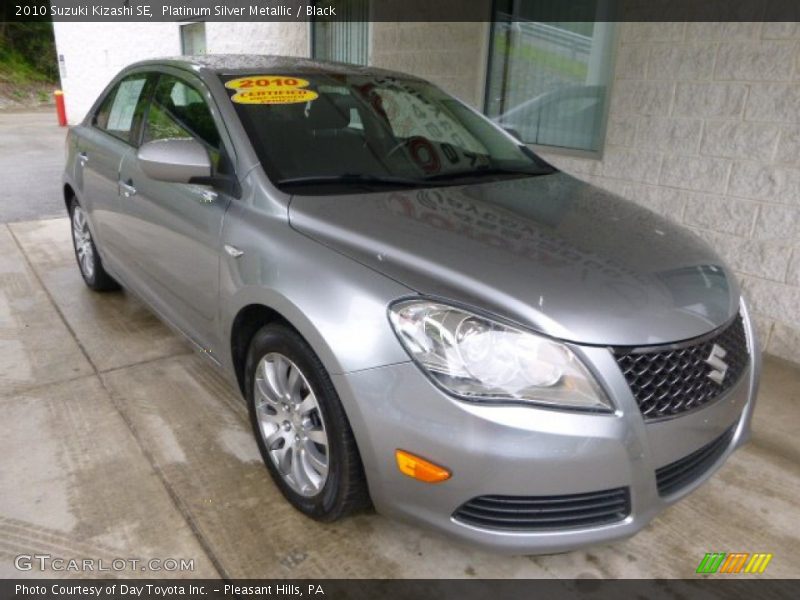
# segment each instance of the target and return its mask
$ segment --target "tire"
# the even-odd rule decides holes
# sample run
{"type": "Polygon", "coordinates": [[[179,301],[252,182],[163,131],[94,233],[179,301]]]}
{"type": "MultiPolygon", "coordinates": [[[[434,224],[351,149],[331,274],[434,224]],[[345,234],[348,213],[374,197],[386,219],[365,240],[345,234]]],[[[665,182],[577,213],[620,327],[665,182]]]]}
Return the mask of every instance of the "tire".
{"type": "Polygon", "coordinates": [[[305,340],[291,328],[281,324],[271,324],[263,327],[255,334],[250,345],[245,366],[245,388],[252,427],[264,462],[271,476],[285,497],[297,510],[318,521],[331,522],[368,507],[370,503],[367,486],[356,442],[340,401],[326,370],[305,340]]]}
{"type": "Polygon", "coordinates": [[[71,198],[69,212],[74,251],[80,272],[87,286],[91,289],[98,292],[118,290],[120,286],[105,270],[90,232],[86,215],[75,198],[71,198]]]}

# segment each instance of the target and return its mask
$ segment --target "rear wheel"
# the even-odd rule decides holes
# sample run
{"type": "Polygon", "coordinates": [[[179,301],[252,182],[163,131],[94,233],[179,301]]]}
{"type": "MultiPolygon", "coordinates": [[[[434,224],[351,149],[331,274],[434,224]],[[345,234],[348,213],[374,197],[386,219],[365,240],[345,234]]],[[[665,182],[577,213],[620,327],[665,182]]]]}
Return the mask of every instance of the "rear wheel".
{"type": "Polygon", "coordinates": [[[84,280],[88,287],[96,291],[107,291],[119,289],[117,282],[105,271],[90,232],[86,215],[82,208],[73,197],[70,206],[70,213],[72,236],[74,249],[79,268],[84,280]]]}
{"type": "Polygon", "coordinates": [[[289,502],[304,514],[321,521],[333,521],[368,505],[369,499],[362,466],[353,435],[337,394],[324,367],[308,345],[296,332],[285,326],[274,324],[265,326],[255,334],[249,350],[246,367],[246,390],[251,422],[263,459],[273,479],[289,502]]]}

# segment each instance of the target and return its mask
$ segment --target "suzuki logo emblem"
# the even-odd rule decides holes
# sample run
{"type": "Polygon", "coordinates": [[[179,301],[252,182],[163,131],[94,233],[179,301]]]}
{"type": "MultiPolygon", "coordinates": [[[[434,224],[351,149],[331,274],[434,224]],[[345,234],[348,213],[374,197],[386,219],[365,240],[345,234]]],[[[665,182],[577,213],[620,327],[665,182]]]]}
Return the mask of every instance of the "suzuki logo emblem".
{"type": "Polygon", "coordinates": [[[704,362],[713,368],[706,376],[719,385],[722,385],[729,365],[723,360],[727,353],[725,349],[718,345],[714,344],[708,357],[704,362]]]}

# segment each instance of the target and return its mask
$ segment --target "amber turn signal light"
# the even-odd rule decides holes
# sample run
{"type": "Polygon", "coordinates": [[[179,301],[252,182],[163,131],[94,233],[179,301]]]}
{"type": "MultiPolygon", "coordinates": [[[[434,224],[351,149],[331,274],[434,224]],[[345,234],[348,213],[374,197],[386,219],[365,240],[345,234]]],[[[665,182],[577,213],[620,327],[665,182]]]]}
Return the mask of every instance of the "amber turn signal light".
{"type": "Polygon", "coordinates": [[[436,483],[444,481],[450,478],[451,472],[447,469],[430,462],[406,451],[398,449],[395,453],[398,469],[404,474],[410,477],[426,483],[436,483]]]}

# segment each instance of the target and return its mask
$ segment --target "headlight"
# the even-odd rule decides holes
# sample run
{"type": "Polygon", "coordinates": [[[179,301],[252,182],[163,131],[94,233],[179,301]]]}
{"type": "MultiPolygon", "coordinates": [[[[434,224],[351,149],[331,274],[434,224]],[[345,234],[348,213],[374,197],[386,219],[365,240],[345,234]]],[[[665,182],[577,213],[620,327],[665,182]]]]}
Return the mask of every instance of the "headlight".
{"type": "Polygon", "coordinates": [[[440,386],[452,394],[467,400],[503,402],[520,402],[562,408],[609,412],[614,408],[592,376],[573,352],[565,345],[485,318],[457,308],[427,300],[410,300],[396,303],[389,310],[390,320],[402,344],[419,366],[440,386]]]}

